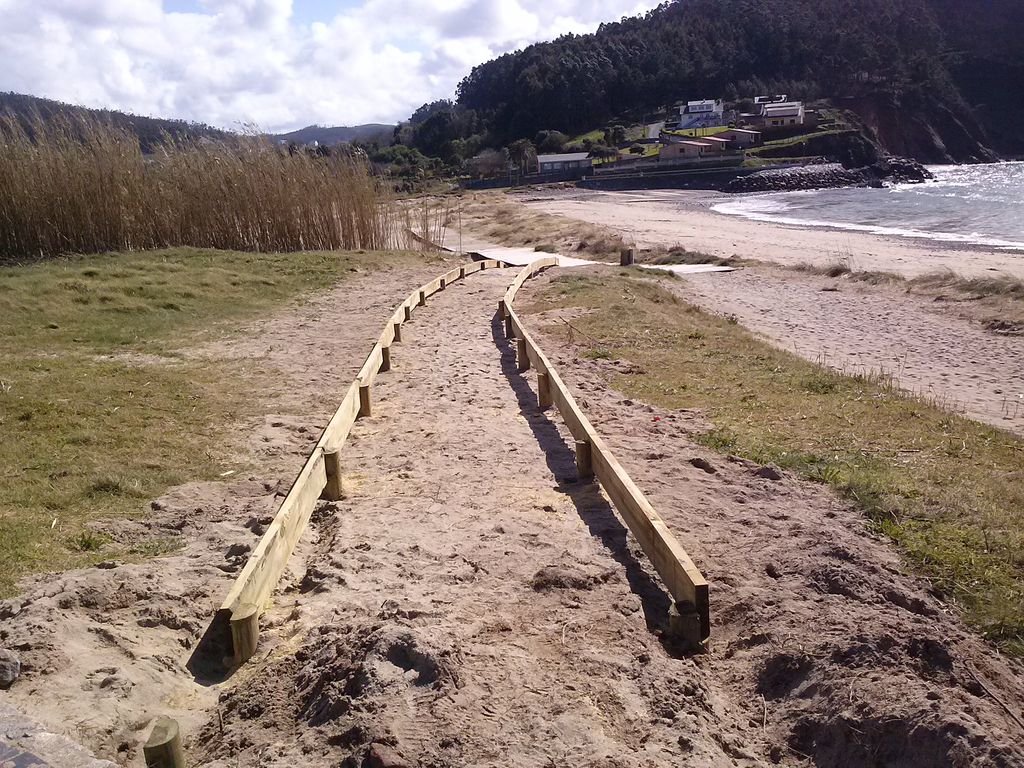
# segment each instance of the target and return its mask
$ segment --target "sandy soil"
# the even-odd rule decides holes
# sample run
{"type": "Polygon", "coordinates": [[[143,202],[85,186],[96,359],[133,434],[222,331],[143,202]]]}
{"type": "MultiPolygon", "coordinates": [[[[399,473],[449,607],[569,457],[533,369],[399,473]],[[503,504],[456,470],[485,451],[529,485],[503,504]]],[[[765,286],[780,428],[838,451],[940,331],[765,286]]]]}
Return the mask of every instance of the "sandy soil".
{"type": "MultiPolygon", "coordinates": [[[[530,380],[515,373],[513,353],[494,320],[495,304],[514,274],[496,270],[478,274],[429,299],[393,349],[393,371],[377,379],[374,417],[358,421],[345,451],[347,499],[320,506],[285,575],[256,658],[223,683],[190,676],[186,664],[209,620],[326,418],[326,409],[267,419],[268,459],[283,469],[231,483],[186,486],[159,500],[151,518],[121,535],[179,537],[182,552],[141,565],[120,565],[34,579],[23,598],[0,606],[2,644],[22,653],[27,674],[5,695],[30,715],[81,739],[103,756],[134,767],[148,718],[163,711],[178,717],[189,737],[190,765],[224,768],[239,766],[633,766],[892,765],[1019,766],[1024,764],[1023,674],[966,631],[928,591],[928,585],[904,573],[890,546],[866,533],[858,515],[823,489],[785,476],[775,481],[755,475],[757,467],[698,449],[687,435],[702,426],[699,414],[657,412],[614,395],[604,377],[625,362],[576,361],[572,348],[550,347],[593,420],[712,581],[713,641],[708,655],[680,658],[658,640],[669,598],[595,484],[578,481],[567,435],[557,416],[538,411],[530,380]],[[713,474],[688,462],[705,458],[713,474]]],[[[414,281],[406,276],[368,276],[381,290],[381,307],[366,312],[350,282],[327,301],[276,319],[245,348],[297,363],[293,376],[281,376],[282,403],[299,408],[348,382],[387,313],[414,281]]]]}
{"type": "Polygon", "coordinates": [[[715,313],[735,315],[741,324],[761,334],[773,344],[848,373],[886,372],[903,388],[919,394],[945,408],[1019,434],[1024,434],[1024,336],[996,334],[929,298],[910,295],[900,289],[803,274],[768,266],[742,269],[735,272],[688,276],[670,287],[683,298],[715,313]]]}
{"type": "Polygon", "coordinates": [[[623,192],[601,192],[572,189],[526,193],[518,197],[531,208],[609,227],[635,242],[640,247],[679,246],[724,258],[743,257],[790,265],[809,263],[822,265],[845,259],[856,270],[889,271],[909,276],[949,269],[966,276],[989,276],[1003,273],[1024,279],[1024,254],[979,248],[961,249],[921,240],[883,237],[871,234],[823,228],[795,227],[715,213],[709,209],[721,197],[709,192],[664,190],[623,192]]]}
{"type": "Polygon", "coordinates": [[[95,526],[117,543],[161,542],[180,548],[175,554],[140,564],[107,563],[95,568],[26,579],[21,597],[0,603],[0,645],[14,650],[21,658],[23,675],[3,697],[51,730],[78,740],[103,757],[125,765],[142,766],[141,749],[151,717],[166,713],[178,718],[186,732],[194,732],[216,704],[219,690],[195,679],[187,667],[197,642],[295,476],[393,308],[414,287],[437,274],[439,267],[394,268],[351,278],[333,290],[239,334],[182,354],[201,358],[218,355],[254,359],[281,374],[262,384],[277,406],[256,424],[239,424],[240,444],[234,447],[259,473],[216,483],[194,483],[174,489],[156,501],[143,519],[95,526]]]}

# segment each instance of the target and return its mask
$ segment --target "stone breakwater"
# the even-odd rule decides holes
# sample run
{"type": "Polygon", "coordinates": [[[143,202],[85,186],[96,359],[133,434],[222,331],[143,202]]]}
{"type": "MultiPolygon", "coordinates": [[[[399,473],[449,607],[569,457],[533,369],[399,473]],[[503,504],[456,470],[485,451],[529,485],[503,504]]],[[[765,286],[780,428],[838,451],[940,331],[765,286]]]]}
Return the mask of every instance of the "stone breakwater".
{"type": "Polygon", "coordinates": [[[870,165],[858,168],[846,168],[840,162],[778,169],[769,169],[734,179],[727,185],[725,191],[737,193],[772,191],[791,191],[854,186],[881,186],[885,183],[919,183],[934,177],[929,171],[916,161],[903,158],[886,158],[870,165]]]}

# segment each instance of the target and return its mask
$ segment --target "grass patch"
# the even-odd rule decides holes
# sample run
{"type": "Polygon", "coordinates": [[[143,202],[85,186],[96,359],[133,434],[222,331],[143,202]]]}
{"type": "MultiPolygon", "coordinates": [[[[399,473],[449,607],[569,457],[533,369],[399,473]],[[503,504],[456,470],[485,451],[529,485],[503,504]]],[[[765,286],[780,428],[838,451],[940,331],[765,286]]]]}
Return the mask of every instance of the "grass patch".
{"type": "Polygon", "coordinates": [[[258,381],[273,373],[239,361],[190,360],[179,351],[215,333],[220,336],[308,291],[328,287],[354,269],[406,258],[387,254],[300,253],[284,255],[177,249],[154,252],[66,258],[0,269],[0,513],[0,596],[14,593],[17,579],[28,572],[70,568],[126,552],[114,551],[87,528],[90,521],[139,514],[147,500],[186,480],[211,479],[235,465],[226,447],[238,438],[231,433],[241,422],[266,410],[258,381]]]}
{"type": "MultiPolygon", "coordinates": [[[[630,397],[668,408],[700,408],[716,427],[699,439],[710,448],[776,464],[830,487],[859,506],[878,529],[898,543],[908,558],[957,604],[974,627],[1008,651],[1024,656],[1024,441],[1009,434],[951,414],[901,392],[881,377],[843,375],[762,343],[730,319],[711,315],[683,302],[649,279],[572,277],[571,286],[555,279],[527,312],[568,306],[585,310],[574,323],[586,337],[586,347],[635,362],[646,374],[616,374],[612,384],[630,397]]],[[[566,329],[552,325],[543,332],[565,339],[566,329]]]]}

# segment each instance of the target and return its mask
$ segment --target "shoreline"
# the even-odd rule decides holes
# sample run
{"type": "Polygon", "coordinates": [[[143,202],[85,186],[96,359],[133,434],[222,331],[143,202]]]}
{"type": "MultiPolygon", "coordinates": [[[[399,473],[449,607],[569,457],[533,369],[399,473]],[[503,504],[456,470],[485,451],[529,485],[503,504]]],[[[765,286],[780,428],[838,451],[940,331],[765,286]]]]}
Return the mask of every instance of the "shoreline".
{"type": "MultiPolygon", "coordinates": [[[[713,210],[713,206],[740,198],[736,195],[694,190],[645,190],[614,192],[573,189],[549,189],[515,194],[522,203],[532,209],[604,226],[614,230],[641,247],[679,246],[721,258],[739,258],[773,262],[786,266],[805,264],[824,266],[841,260],[856,270],[894,272],[909,278],[933,272],[950,270],[966,277],[992,277],[994,272],[1024,280],[1024,253],[980,245],[861,231],[828,224],[812,225],[759,220],[713,210]]],[[[748,193],[747,198],[766,193],[748,193]]]]}

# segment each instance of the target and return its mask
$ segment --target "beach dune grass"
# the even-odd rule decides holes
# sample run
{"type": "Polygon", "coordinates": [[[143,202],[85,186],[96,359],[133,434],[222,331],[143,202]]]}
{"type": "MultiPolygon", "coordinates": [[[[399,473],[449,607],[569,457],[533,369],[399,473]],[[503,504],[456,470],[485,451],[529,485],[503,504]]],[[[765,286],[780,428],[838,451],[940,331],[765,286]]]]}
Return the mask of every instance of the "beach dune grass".
{"type": "Polygon", "coordinates": [[[364,160],[337,150],[330,154],[289,151],[256,134],[178,143],[169,138],[146,155],[132,130],[95,118],[54,115],[47,118],[0,116],[0,262],[65,254],[187,246],[270,252],[327,249],[383,249],[403,246],[404,219],[364,160]]]}
{"type": "Polygon", "coordinates": [[[243,451],[229,448],[245,442],[237,430],[268,406],[259,383],[275,373],[250,362],[189,354],[189,348],[237,332],[245,324],[305,293],[327,288],[353,271],[422,256],[384,253],[327,253],[261,254],[189,249],[60,258],[0,269],[0,521],[0,595],[14,594],[18,577],[29,572],[73,567],[106,558],[151,555],[167,550],[163,543],[150,541],[125,551],[89,524],[143,513],[148,500],[184,481],[210,479],[239,467],[243,451]]]}
{"type": "MultiPolygon", "coordinates": [[[[812,481],[824,483],[862,509],[876,529],[887,534],[983,635],[1018,656],[1024,655],[1024,441],[1012,435],[950,413],[901,391],[884,375],[850,376],[822,367],[765,344],[729,318],[710,315],[678,299],[655,280],[626,277],[617,269],[612,277],[565,276],[554,279],[523,311],[534,312],[562,307],[584,309],[573,323],[576,341],[614,358],[626,358],[645,372],[614,375],[612,384],[629,396],[661,407],[701,409],[715,427],[696,438],[714,449],[782,467],[812,481]]],[[[563,323],[544,328],[544,332],[564,340],[568,331],[563,323]]]]}

